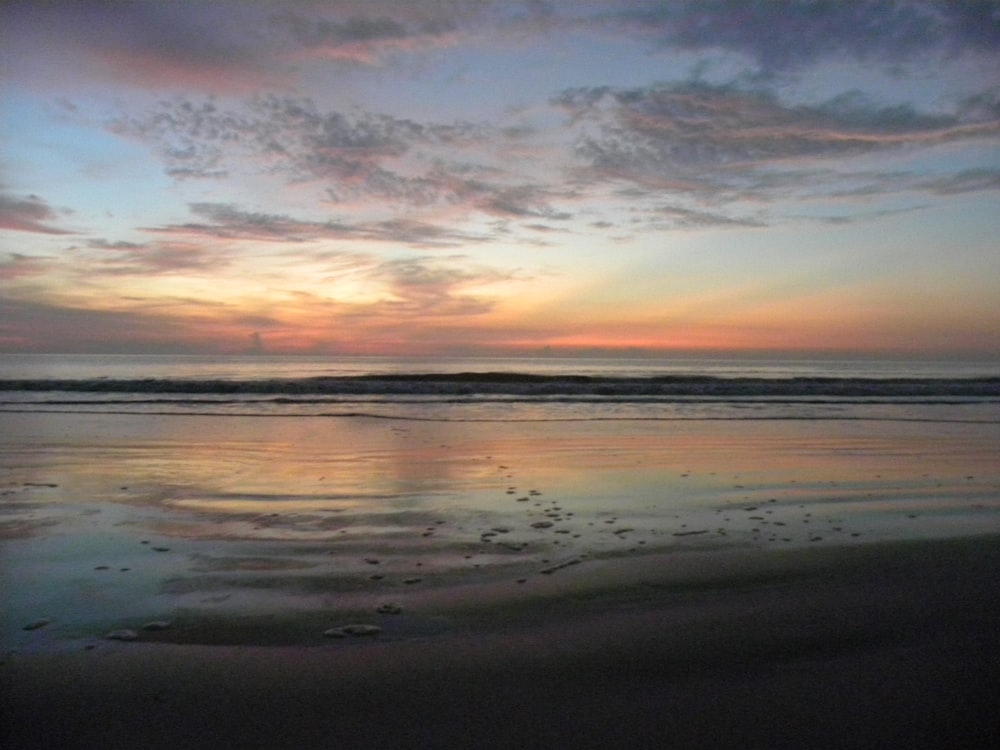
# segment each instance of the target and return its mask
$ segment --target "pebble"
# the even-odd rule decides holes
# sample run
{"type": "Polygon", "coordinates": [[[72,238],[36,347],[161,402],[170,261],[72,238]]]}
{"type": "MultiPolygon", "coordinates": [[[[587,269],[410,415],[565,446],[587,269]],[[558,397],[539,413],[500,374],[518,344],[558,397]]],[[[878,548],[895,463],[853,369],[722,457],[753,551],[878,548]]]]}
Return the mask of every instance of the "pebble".
{"type": "Polygon", "coordinates": [[[143,625],[142,629],[146,631],[158,631],[165,630],[171,627],[171,621],[159,620],[149,622],[143,625]]]}
{"type": "Polygon", "coordinates": [[[382,614],[401,614],[403,610],[400,605],[393,603],[387,603],[379,606],[376,610],[377,613],[382,614]]]}
{"type": "Polygon", "coordinates": [[[323,632],[324,637],[339,638],[367,636],[373,636],[377,635],[381,632],[381,628],[375,625],[369,624],[352,624],[329,629],[323,632]]]}
{"type": "Polygon", "coordinates": [[[138,640],[139,636],[135,630],[129,629],[120,629],[109,632],[105,637],[106,639],[124,641],[134,641],[138,640]]]}
{"type": "Polygon", "coordinates": [[[549,521],[539,521],[531,524],[532,528],[540,529],[549,528],[555,525],[549,521]]]}

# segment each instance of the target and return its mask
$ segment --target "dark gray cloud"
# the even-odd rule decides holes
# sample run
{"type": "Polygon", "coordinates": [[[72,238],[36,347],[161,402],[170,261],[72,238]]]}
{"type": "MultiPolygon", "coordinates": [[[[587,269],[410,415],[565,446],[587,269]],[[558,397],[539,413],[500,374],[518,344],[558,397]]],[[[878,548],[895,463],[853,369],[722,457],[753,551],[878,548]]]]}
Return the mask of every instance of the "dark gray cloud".
{"type": "MultiPolygon", "coordinates": [[[[9,295],[0,297],[0,341],[25,350],[57,351],[66,353],[87,352],[169,353],[176,352],[217,351],[217,344],[208,333],[201,342],[189,331],[185,331],[168,311],[135,309],[131,302],[111,309],[96,310],[74,305],[70,302],[51,302],[35,299],[21,299],[9,295]]],[[[193,314],[204,301],[186,301],[187,315],[193,314]]],[[[159,306],[166,304],[160,299],[159,306]]]]}
{"type": "Polygon", "coordinates": [[[36,195],[31,195],[21,198],[6,194],[0,194],[0,229],[55,235],[73,234],[71,230],[61,228],[49,223],[60,218],[60,212],[53,208],[43,199],[36,195]]]}
{"type": "Polygon", "coordinates": [[[354,17],[343,21],[339,21],[322,18],[310,18],[297,14],[288,12],[273,16],[274,23],[286,26],[294,38],[301,43],[309,46],[330,45],[334,46],[361,42],[372,42],[401,39],[411,35],[411,31],[399,21],[385,17],[368,18],[364,17],[354,17]]]}
{"type": "Polygon", "coordinates": [[[754,60],[762,71],[770,73],[792,70],[832,57],[885,63],[924,62],[932,55],[950,56],[968,50],[1000,56],[1000,4],[994,0],[807,0],[626,0],[620,8],[597,14],[593,19],[610,29],[649,40],[660,47],[701,51],[739,52],[754,60]]]}

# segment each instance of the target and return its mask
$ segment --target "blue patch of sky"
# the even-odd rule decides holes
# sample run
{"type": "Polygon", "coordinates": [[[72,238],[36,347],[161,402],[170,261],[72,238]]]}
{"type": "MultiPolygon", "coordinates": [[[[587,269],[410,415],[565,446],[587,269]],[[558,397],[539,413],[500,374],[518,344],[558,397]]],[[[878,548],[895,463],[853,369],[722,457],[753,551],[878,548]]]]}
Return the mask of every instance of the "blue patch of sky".
{"type": "Polygon", "coordinates": [[[5,96],[3,124],[5,188],[14,195],[36,194],[57,210],[72,210],[72,228],[87,231],[128,231],[141,216],[145,222],[161,213],[162,191],[169,186],[169,181],[145,147],[111,134],[98,124],[60,112],[58,105],[33,100],[25,96],[5,96]]]}

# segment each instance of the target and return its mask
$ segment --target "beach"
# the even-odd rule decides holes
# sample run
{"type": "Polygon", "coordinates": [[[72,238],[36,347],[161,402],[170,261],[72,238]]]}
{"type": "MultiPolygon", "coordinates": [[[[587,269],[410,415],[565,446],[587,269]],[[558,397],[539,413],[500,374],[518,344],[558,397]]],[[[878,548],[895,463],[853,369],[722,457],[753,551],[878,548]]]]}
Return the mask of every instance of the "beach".
{"type": "Polygon", "coordinates": [[[996,421],[877,419],[642,419],[632,407],[581,420],[582,408],[522,403],[481,408],[439,405],[416,416],[186,413],[21,408],[4,413],[2,535],[4,732],[9,747],[607,747],[906,747],[989,746],[998,696],[1000,611],[1000,440],[996,421]]]}
{"type": "Polygon", "coordinates": [[[605,747],[618,742],[633,747],[989,747],[996,738],[998,600],[995,583],[999,563],[995,538],[963,543],[919,543],[847,556],[785,558],[766,583],[730,573],[706,586],[651,589],[624,602],[614,599],[562,603],[547,615],[437,638],[343,644],[336,647],[187,646],[111,643],[95,649],[10,659],[2,670],[9,747],[560,747],[605,747]],[[815,564],[811,575],[791,574],[787,566],[800,561],[815,564]]]}

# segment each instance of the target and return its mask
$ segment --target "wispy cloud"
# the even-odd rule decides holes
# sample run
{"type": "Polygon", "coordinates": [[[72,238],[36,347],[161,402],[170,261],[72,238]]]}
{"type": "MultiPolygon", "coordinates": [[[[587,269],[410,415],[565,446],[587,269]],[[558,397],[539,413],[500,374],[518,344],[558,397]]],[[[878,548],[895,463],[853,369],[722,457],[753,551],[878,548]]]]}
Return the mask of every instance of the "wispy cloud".
{"type": "Polygon", "coordinates": [[[403,218],[354,222],[333,218],[326,221],[314,221],[297,219],[287,215],[248,211],[233,204],[200,202],[190,204],[189,208],[201,221],[179,223],[148,227],[144,231],[159,234],[167,234],[228,240],[247,240],[288,244],[324,240],[366,240],[429,247],[462,246],[492,241],[489,236],[469,233],[425,222],[403,218]]]}
{"type": "Polygon", "coordinates": [[[511,171],[505,164],[504,153],[531,133],[469,122],[425,123],[369,112],[321,111],[311,99],[272,95],[253,98],[241,107],[225,107],[212,100],[197,102],[185,99],[164,100],[150,114],[120,117],[108,126],[117,134],[137,138],[157,148],[172,176],[214,178],[227,175],[242,158],[251,157],[259,174],[279,175],[290,183],[315,182],[325,185],[325,198],[334,204],[372,198],[397,206],[463,209],[502,217],[558,220],[568,218],[568,213],[553,208],[554,187],[534,182],[524,169],[511,171]]]}
{"type": "Polygon", "coordinates": [[[96,239],[88,242],[89,259],[80,263],[92,283],[100,283],[94,276],[103,275],[121,275],[158,276],[177,273],[220,273],[230,264],[230,252],[228,248],[181,241],[159,241],[147,243],[117,242],[96,239]]]}
{"type": "Polygon", "coordinates": [[[787,105],[770,92],[696,81],[631,89],[601,87],[567,90],[553,100],[565,113],[578,134],[576,153],[597,178],[629,183],[649,191],[671,191],[716,198],[765,200],[778,194],[786,198],[789,186],[799,182],[794,171],[807,178],[817,168],[827,169],[826,190],[837,184],[837,160],[910,147],[927,148],[949,143],[984,141],[1000,134],[1000,118],[967,113],[924,114],[908,106],[884,107],[853,91],[817,105],[787,105]]]}
{"type": "Polygon", "coordinates": [[[973,169],[959,172],[955,174],[927,180],[921,186],[934,193],[941,195],[950,195],[983,191],[1000,190],[1000,169],[973,169]]]}
{"type": "Polygon", "coordinates": [[[0,281],[11,281],[17,279],[42,275],[47,272],[49,265],[49,258],[33,256],[17,253],[13,253],[5,258],[0,258],[0,281]]]}
{"type": "Polygon", "coordinates": [[[53,208],[43,199],[36,195],[30,195],[20,198],[5,194],[0,194],[0,229],[55,235],[74,234],[71,230],[61,228],[49,223],[60,218],[60,212],[53,208]]]}

